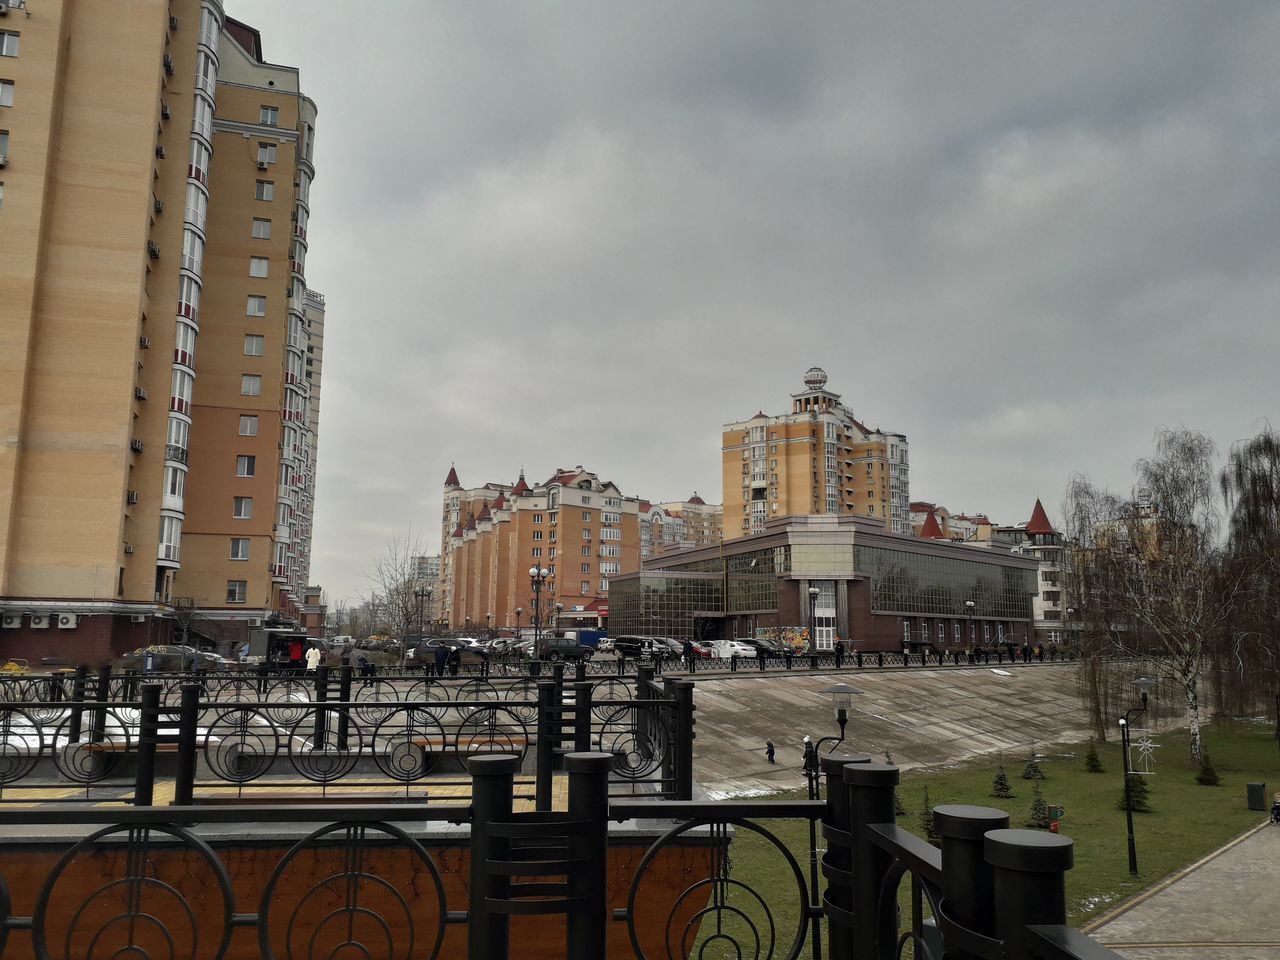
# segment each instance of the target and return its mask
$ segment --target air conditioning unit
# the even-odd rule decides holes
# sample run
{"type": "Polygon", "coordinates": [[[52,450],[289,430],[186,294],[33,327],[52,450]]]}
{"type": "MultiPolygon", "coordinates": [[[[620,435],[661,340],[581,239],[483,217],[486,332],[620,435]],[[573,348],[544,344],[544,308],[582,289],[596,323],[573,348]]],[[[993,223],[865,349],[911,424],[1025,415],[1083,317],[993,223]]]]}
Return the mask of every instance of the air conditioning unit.
{"type": "Polygon", "coordinates": [[[171,118],[171,113],[169,105],[166,103],[162,103],[161,108],[161,113],[162,119],[167,120],[171,118]]]}
{"type": "Polygon", "coordinates": [[[50,616],[43,614],[32,614],[30,617],[30,627],[33,629],[48,629],[50,622],[50,616]]]}
{"type": "Polygon", "coordinates": [[[4,155],[0,155],[0,169],[5,168],[7,161],[7,157],[4,155]]]}
{"type": "Polygon", "coordinates": [[[136,505],[139,499],[137,490],[127,490],[127,504],[132,505],[136,505]]]}
{"type": "Polygon", "coordinates": [[[261,618],[250,618],[247,624],[251,627],[261,627],[262,623],[261,618]]]}
{"type": "Polygon", "coordinates": [[[71,613],[63,613],[57,615],[57,626],[61,629],[73,629],[77,626],[78,620],[78,615],[71,613]]]}
{"type": "Polygon", "coordinates": [[[158,242],[154,241],[148,241],[148,253],[152,259],[158,259],[160,256],[160,248],[158,242]]]}
{"type": "Polygon", "coordinates": [[[171,54],[165,53],[163,59],[163,64],[164,70],[167,75],[173,75],[174,69],[173,59],[171,54]]]}
{"type": "Polygon", "coordinates": [[[164,159],[166,155],[165,147],[159,144],[155,149],[155,156],[160,159],[164,159]]]}
{"type": "Polygon", "coordinates": [[[145,336],[139,336],[139,347],[142,349],[149,349],[150,344],[149,337],[145,336]]]}
{"type": "Polygon", "coordinates": [[[145,623],[146,619],[145,615],[135,614],[130,617],[131,622],[138,624],[145,623]]]}
{"type": "Polygon", "coordinates": [[[135,398],[140,401],[144,401],[148,400],[148,393],[143,387],[135,387],[135,398]]]}
{"type": "Polygon", "coordinates": [[[143,440],[138,439],[132,439],[130,442],[130,447],[132,451],[139,453],[143,452],[144,446],[143,440]]]}
{"type": "Polygon", "coordinates": [[[162,213],[164,209],[164,201],[160,199],[156,198],[153,204],[155,213],[162,213]]]}
{"type": "Polygon", "coordinates": [[[123,548],[124,554],[128,555],[132,555],[134,552],[134,548],[132,544],[126,543],[123,548]]]}
{"type": "Polygon", "coordinates": [[[258,161],[257,166],[260,171],[264,171],[268,170],[268,163],[265,161],[258,161]]]}
{"type": "Polygon", "coordinates": [[[4,629],[16,629],[21,627],[21,614],[13,613],[5,613],[0,618],[0,626],[4,629]]]}
{"type": "Polygon", "coordinates": [[[175,16],[169,16],[169,29],[173,31],[177,31],[178,27],[178,18],[175,16]]]}

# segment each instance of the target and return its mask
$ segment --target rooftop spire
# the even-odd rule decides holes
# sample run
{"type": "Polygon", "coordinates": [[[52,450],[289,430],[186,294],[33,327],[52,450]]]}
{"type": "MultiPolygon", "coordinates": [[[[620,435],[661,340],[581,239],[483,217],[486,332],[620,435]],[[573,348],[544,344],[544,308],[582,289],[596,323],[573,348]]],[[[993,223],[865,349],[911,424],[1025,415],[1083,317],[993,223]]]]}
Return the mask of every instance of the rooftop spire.
{"type": "Polygon", "coordinates": [[[1042,534],[1051,535],[1055,533],[1040,500],[1037,499],[1030,519],[1025,529],[1027,534],[1042,534]]]}
{"type": "Polygon", "coordinates": [[[446,478],[445,483],[445,487],[457,487],[461,485],[454,465],[451,462],[451,466],[446,478]]]}

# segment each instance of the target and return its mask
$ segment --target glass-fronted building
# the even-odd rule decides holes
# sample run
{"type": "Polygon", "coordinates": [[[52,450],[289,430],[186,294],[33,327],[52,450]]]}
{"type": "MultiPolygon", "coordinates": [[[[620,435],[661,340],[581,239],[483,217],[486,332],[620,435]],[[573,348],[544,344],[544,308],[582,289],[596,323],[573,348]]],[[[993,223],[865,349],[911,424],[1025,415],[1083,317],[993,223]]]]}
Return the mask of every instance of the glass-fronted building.
{"type": "Polygon", "coordinates": [[[985,648],[1031,642],[1032,599],[1037,589],[1037,560],[998,545],[953,543],[890,533],[875,521],[849,516],[818,515],[782,518],[767,524],[764,532],[711,547],[668,555],[645,562],[642,572],[614,578],[611,586],[610,631],[612,635],[639,634],[714,641],[721,638],[764,635],[791,629],[810,637],[817,650],[831,649],[838,638],[860,650],[947,649],[985,648]]]}

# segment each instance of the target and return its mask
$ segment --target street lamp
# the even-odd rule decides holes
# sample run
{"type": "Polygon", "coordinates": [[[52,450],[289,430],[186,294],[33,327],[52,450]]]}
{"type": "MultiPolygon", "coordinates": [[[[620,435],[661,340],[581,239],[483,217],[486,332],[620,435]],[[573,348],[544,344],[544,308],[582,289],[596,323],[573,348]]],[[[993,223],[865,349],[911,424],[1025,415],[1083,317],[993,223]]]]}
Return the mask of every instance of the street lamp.
{"type": "Polygon", "coordinates": [[[494,613],[490,612],[485,614],[486,620],[486,636],[488,637],[491,633],[491,626],[493,618],[493,614],[494,613]]]}
{"type": "Polygon", "coordinates": [[[976,637],[972,617],[976,605],[974,601],[970,599],[965,601],[969,639],[969,644],[971,649],[976,649],[976,637]]]}
{"type": "Polygon", "coordinates": [[[564,608],[563,603],[557,602],[554,606],[555,615],[554,620],[554,629],[557,634],[560,632],[560,616],[564,608]]]}
{"type": "Polygon", "coordinates": [[[1063,640],[1070,646],[1074,646],[1070,639],[1070,628],[1071,620],[1076,610],[1072,607],[1067,607],[1065,613],[1065,618],[1063,626],[1063,640]]]}
{"type": "Polygon", "coordinates": [[[1133,825],[1130,779],[1132,775],[1130,764],[1130,740],[1129,729],[1132,721],[1143,714],[1147,709],[1149,694],[1157,685],[1157,681],[1149,677],[1139,677],[1132,681],[1132,685],[1138,689],[1141,697],[1141,706],[1130,709],[1119,721],[1122,735],[1122,762],[1124,774],[1124,795],[1126,815],[1129,873],[1135,877],[1139,876],[1133,825]]]}
{"type": "Polygon", "coordinates": [[[816,586],[810,586],[808,589],[809,605],[809,621],[810,643],[810,650],[817,650],[816,606],[817,600],[820,594],[820,589],[816,586]]]}
{"type": "Polygon", "coordinates": [[[523,611],[522,607],[515,608],[516,628],[516,635],[518,640],[520,633],[520,622],[523,611]]]}
{"type": "Polygon", "coordinates": [[[534,658],[538,657],[540,653],[539,649],[541,636],[541,594],[550,575],[547,569],[534,566],[528,570],[533,597],[533,610],[532,614],[534,630],[534,658]]]}

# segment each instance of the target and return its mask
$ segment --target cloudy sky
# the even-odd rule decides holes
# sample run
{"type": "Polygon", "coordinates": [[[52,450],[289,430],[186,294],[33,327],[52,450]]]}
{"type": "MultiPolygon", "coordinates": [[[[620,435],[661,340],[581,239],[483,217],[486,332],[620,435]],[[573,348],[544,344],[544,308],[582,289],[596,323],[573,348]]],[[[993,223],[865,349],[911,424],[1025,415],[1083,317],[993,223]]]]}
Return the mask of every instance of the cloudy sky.
{"type": "Polygon", "coordinates": [[[912,496],[1016,523],[1039,495],[1053,513],[1073,471],[1122,488],[1161,423],[1206,430],[1224,448],[1280,417],[1280,57],[1280,3],[866,3],[682,2],[438,3],[421,0],[226,0],[227,12],[260,28],[268,60],[296,65],[320,111],[307,279],[329,297],[313,578],[338,599],[369,590],[364,574],[390,538],[411,528],[436,549],[443,477],[454,461],[465,486],[581,464],[649,499],[720,498],[719,442],[723,422],[786,409],[806,367],[820,363],[857,417],[909,435],[912,496]]]}

